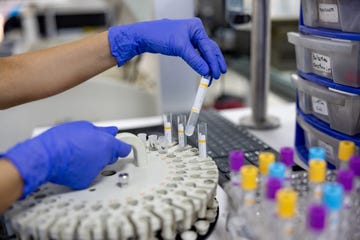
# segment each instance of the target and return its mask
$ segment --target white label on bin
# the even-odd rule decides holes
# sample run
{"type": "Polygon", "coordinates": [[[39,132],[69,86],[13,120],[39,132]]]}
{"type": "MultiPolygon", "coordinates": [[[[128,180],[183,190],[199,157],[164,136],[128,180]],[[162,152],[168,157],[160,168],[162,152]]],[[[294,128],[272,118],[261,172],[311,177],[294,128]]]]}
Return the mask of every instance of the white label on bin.
{"type": "Polygon", "coordinates": [[[312,53],[312,65],[313,69],[327,73],[331,73],[332,72],[331,65],[331,61],[330,57],[320,54],[313,52],[312,53]]]}
{"type": "Polygon", "coordinates": [[[320,114],[325,115],[327,116],[328,114],[328,109],[327,102],[321,99],[316,97],[312,97],[312,103],[313,111],[320,114]]]}
{"type": "Polygon", "coordinates": [[[326,153],[326,157],[329,158],[334,159],[334,150],[332,146],[320,140],[318,140],[318,146],[324,148],[326,153]]]}
{"type": "Polygon", "coordinates": [[[320,3],[319,6],[319,19],[321,22],[332,23],[338,23],[339,21],[338,6],[335,4],[326,4],[320,3]]]}

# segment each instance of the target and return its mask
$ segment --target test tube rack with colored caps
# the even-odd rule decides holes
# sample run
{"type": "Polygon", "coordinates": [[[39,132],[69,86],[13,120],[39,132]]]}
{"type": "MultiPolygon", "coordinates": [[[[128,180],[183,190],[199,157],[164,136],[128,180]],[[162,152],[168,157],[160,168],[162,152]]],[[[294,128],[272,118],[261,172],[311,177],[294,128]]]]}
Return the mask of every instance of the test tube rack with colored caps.
{"type": "MultiPolygon", "coordinates": [[[[346,163],[345,167],[334,170],[326,170],[325,149],[317,148],[309,152],[309,167],[308,172],[293,172],[288,180],[285,176],[286,162],[291,157],[292,150],[287,148],[284,155],[280,154],[280,158],[273,161],[271,153],[259,153],[259,173],[256,188],[257,196],[256,201],[257,207],[247,207],[246,198],[249,190],[248,186],[249,180],[244,178],[243,171],[248,172],[247,165],[243,166],[238,170],[235,151],[230,154],[229,162],[232,170],[232,178],[233,184],[227,184],[224,189],[228,196],[230,209],[227,224],[228,229],[236,226],[237,231],[229,230],[230,239],[237,239],[251,235],[251,239],[281,239],[289,237],[293,239],[300,239],[319,234],[329,234],[336,237],[332,239],[358,239],[360,232],[356,224],[360,221],[360,194],[360,155],[354,155],[355,151],[352,143],[346,142],[340,144],[346,147],[339,147],[339,158],[346,163]],[[337,220],[338,225],[330,226],[329,218],[337,220]],[[252,225],[251,229],[241,224],[252,225]],[[275,188],[277,194],[273,193],[275,188]],[[234,176],[239,173],[239,177],[234,176]],[[285,183],[290,180],[290,184],[285,183]]],[[[285,152],[281,148],[280,153],[285,152]]]]}

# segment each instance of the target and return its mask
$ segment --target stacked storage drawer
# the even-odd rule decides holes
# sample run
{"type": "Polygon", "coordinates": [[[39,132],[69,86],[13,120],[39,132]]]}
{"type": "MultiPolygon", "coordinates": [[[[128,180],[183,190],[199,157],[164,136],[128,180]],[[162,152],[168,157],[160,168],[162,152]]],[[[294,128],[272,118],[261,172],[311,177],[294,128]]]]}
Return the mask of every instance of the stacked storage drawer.
{"type": "Polygon", "coordinates": [[[300,20],[299,33],[288,33],[288,41],[295,45],[298,75],[293,75],[292,79],[297,89],[297,118],[295,147],[298,155],[304,162],[308,162],[308,148],[315,146],[325,147],[327,159],[331,168],[338,166],[337,154],[339,141],[348,140],[355,142],[358,152],[360,144],[360,21],[360,0],[302,0],[302,11],[300,20]]]}

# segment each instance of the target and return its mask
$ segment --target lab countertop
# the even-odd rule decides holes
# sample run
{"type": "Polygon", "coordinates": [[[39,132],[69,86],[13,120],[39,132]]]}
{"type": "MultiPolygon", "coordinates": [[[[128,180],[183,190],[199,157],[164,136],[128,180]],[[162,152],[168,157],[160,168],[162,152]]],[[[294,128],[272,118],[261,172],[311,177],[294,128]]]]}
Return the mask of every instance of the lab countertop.
{"type": "MultiPolygon", "coordinates": [[[[281,124],[279,128],[268,130],[251,130],[249,131],[273,148],[278,151],[283,146],[294,146],[295,135],[296,108],[295,103],[290,103],[286,104],[282,104],[278,106],[268,107],[268,115],[277,116],[280,120],[281,124]]],[[[162,123],[162,119],[161,116],[154,116],[152,117],[138,118],[109,121],[105,121],[94,123],[99,126],[107,126],[111,125],[116,126],[121,130],[131,129],[131,128],[152,126],[157,125],[162,123]]],[[[222,188],[218,186],[217,193],[217,199],[219,202],[219,217],[214,230],[208,239],[211,240],[223,239],[226,234],[225,225],[227,213],[227,197],[222,188]]],[[[241,109],[221,110],[220,114],[236,124],[238,124],[240,119],[251,114],[251,108],[239,108],[241,109]]],[[[33,135],[37,135],[46,130],[48,128],[38,128],[34,130],[33,135]]],[[[300,165],[304,167],[304,164],[297,159],[295,161],[300,165]]]]}

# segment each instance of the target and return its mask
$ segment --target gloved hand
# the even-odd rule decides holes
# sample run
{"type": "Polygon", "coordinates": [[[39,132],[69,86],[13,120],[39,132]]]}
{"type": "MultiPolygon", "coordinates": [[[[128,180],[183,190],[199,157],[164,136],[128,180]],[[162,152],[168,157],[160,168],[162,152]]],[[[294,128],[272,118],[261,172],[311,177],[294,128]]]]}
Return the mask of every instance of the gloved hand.
{"type": "Polygon", "coordinates": [[[117,133],[117,127],[97,127],[90,123],[85,121],[79,121],[59,125],[34,138],[23,142],[16,145],[4,154],[4,157],[11,161],[16,167],[23,179],[24,183],[23,193],[22,197],[24,197],[36,189],[42,184],[49,181],[53,183],[64,185],[74,189],[82,189],[88,187],[93,180],[102,169],[108,164],[114,163],[118,158],[127,156],[131,150],[131,146],[114,138],[117,133]]]}
{"type": "Polygon", "coordinates": [[[226,64],[223,56],[219,48],[215,42],[208,37],[205,31],[200,19],[196,18],[191,19],[175,20],[167,19],[116,26],[109,28],[108,37],[112,55],[116,58],[119,67],[133,57],[144,52],[157,53],[173,56],[180,56],[197,72],[203,76],[211,75],[213,78],[218,79],[221,73],[226,73],[226,64]]]}

